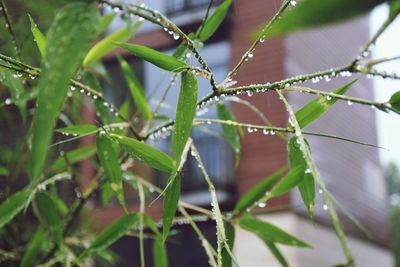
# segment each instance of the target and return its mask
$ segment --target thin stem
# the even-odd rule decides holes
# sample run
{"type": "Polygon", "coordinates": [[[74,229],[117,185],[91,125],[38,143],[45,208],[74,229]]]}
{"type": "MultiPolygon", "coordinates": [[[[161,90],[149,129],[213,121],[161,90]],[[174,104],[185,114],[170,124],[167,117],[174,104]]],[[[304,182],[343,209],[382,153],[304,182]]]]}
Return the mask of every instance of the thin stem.
{"type": "Polygon", "coordinates": [[[279,19],[282,14],[287,8],[290,4],[290,0],[285,0],[278,11],[277,11],[273,17],[262,30],[258,37],[257,38],[246,52],[245,52],[240,60],[230,73],[228,74],[228,78],[233,78],[237,73],[240,67],[249,59],[249,55],[252,55],[257,45],[261,43],[266,33],[271,27],[275,22],[275,21],[279,19]]]}
{"type": "Polygon", "coordinates": [[[21,55],[20,50],[17,43],[16,38],[15,31],[14,33],[13,27],[10,16],[9,16],[7,8],[4,2],[4,0],[0,0],[0,11],[2,11],[6,23],[6,27],[11,37],[12,42],[17,56],[17,58],[21,59],[21,55]]]}

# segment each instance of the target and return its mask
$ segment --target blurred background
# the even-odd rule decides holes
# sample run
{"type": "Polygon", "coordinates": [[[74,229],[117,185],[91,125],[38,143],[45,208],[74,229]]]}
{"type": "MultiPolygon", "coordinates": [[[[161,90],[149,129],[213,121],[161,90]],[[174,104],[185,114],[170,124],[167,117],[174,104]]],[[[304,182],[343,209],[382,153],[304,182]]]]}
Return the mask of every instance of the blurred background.
{"type": "MultiPolygon", "coordinates": [[[[328,188],[336,198],[368,231],[369,237],[345,215],[346,211],[339,209],[358,266],[395,266],[394,254],[400,267],[400,142],[399,138],[400,126],[397,116],[380,112],[365,106],[349,105],[344,102],[339,102],[323,117],[306,130],[342,136],[381,146],[387,149],[379,149],[317,137],[308,138],[314,157],[328,188]]],[[[293,76],[345,65],[357,55],[359,49],[385,20],[389,9],[384,5],[377,8],[369,15],[341,24],[294,34],[279,39],[267,40],[257,48],[252,59],[244,65],[236,77],[238,85],[271,82],[293,76]]],[[[243,193],[287,163],[286,142],[277,135],[246,131],[241,142],[242,154],[239,166],[235,169],[235,155],[221,135],[223,130],[218,126],[196,127],[192,135],[213,181],[216,185],[219,200],[224,210],[230,210],[243,193]]],[[[331,226],[328,213],[324,208],[323,198],[318,195],[315,222],[309,220],[299,193],[295,191],[259,207],[260,217],[277,225],[312,244],[315,248],[308,250],[280,247],[291,266],[330,266],[344,261],[339,245],[331,226]]],[[[251,44],[253,33],[275,14],[281,3],[279,0],[235,0],[230,13],[217,32],[205,45],[201,51],[204,58],[214,72],[217,82],[221,82],[251,44]]],[[[155,109],[172,75],[117,49],[101,61],[110,78],[99,77],[106,99],[120,107],[128,97],[129,91],[120,70],[116,55],[123,56],[133,68],[144,86],[151,105],[155,109]]],[[[66,1],[31,0],[5,1],[9,8],[24,61],[35,66],[40,66],[40,57],[31,36],[28,12],[34,18],[40,29],[45,32],[56,12],[66,1]]],[[[264,123],[244,102],[254,105],[276,126],[286,127],[288,119],[286,112],[275,93],[268,93],[227,99],[226,104],[231,107],[239,121],[257,124],[264,123]]],[[[187,33],[198,29],[210,0],[149,0],[143,2],[165,14],[187,33]]],[[[348,93],[352,96],[387,101],[393,93],[399,91],[399,83],[378,78],[372,80],[365,77],[354,76],[303,84],[312,88],[329,91],[359,77],[357,84],[348,93]]],[[[176,234],[168,246],[170,266],[207,266],[207,259],[196,236],[188,225],[178,225],[174,227],[176,234]]],[[[14,166],[22,145],[17,133],[24,134],[28,129],[15,124],[15,108],[3,107],[0,113],[0,165],[14,166]]],[[[237,228],[235,253],[242,266],[279,266],[264,244],[251,234],[237,228]]],[[[190,158],[184,170],[181,200],[208,208],[210,201],[207,187],[194,161],[190,158]]],[[[157,26],[144,22],[137,35],[129,42],[143,44],[171,55],[179,43],[157,26]]],[[[96,218],[92,222],[103,227],[123,213],[114,200],[105,200],[104,194],[98,196],[88,212],[96,218]]],[[[384,34],[373,51],[372,58],[399,56],[400,21],[396,21],[384,34]]],[[[139,265],[138,240],[132,237],[124,237],[112,249],[121,258],[117,266],[135,266],[139,265]]],[[[71,98],[78,108],[73,117],[74,122],[96,123],[96,113],[87,98],[71,98]]],[[[179,84],[178,80],[167,95],[165,104],[159,107],[159,115],[173,117],[179,84]]],[[[94,173],[93,159],[77,166],[81,175],[78,186],[87,187],[94,173]]],[[[134,172],[161,186],[165,186],[166,176],[139,165],[134,172]]],[[[3,54],[16,56],[3,23],[0,19],[0,47],[3,54]]],[[[288,98],[296,110],[314,98],[289,92],[288,98]]],[[[214,222],[204,221],[198,225],[208,239],[216,241],[214,222]]],[[[399,60],[379,66],[383,71],[400,73],[399,60]]],[[[125,25],[122,18],[116,16],[106,34],[112,33],[125,25]]],[[[169,139],[152,140],[152,144],[169,153],[169,139]]],[[[199,80],[199,98],[211,90],[207,80],[199,80]]],[[[217,118],[213,106],[199,112],[198,117],[217,118]]],[[[128,194],[130,209],[135,210],[138,205],[136,193],[131,190],[128,194]]],[[[159,202],[148,209],[154,218],[160,218],[162,208],[159,202]]],[[[64,188],[60,194],[67,200],[73,192],[73,188],[64,188]]],[[[148,261],[151,265],[151,241],[145,243],[148,261]]],[[[7,98],[7,90],[0,88],[1,103],[7,98]]],[[[88,138],[77,145],[91,145],[94,139],[88,138]]],[[[111,9],[103,8],[100,12],[109,13],[111,9]]],[[[189,62],[196,64],[193,57],[188,57],[189,62]]],[[[222,1],[215,1],[212,10],[222,1]]]]}

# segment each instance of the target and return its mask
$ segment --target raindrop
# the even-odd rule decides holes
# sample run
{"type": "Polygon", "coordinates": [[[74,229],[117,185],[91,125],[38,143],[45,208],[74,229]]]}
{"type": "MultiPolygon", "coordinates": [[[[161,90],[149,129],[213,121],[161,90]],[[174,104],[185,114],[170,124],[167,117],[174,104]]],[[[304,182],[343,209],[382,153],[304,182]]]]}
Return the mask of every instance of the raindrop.
{"type": "Polygon", "coordinates": [[[247,91],[248,96],[250,97],[254,94],[253,93],[252,91],[247,91]]]}
{"type": "Polygon", "coordinates": [[[353,105],[353,102],[350,100],[348,100],[347,103],[349,106],[353,105]]]}
{"type": "Polygon", "coordinates": [[[250,127],[248,128],[247,129],[247,130],[249,133],[253,133],[254,130],[250,127]]]}
{"type": "Polygon", "coordinates": [[[264,135],[268,135],[269,134],[269,130],[265,129],[264,128],[263,133],[264,135]]]}
{"type": "Polygon", "coordinates": [[[249,52],[248,54],[248,58],[253,58],[253,52],[249,52]]]}
{"type": "Polygon", "coordinates": [[[138,20],[140,22],[144,21],[144,18],[143,17],[139,17],[138,20]]]}
{"type": "Polygon", "coordinates": [[[268,205],[267,204],[266,202],[259,202],[258,205],[258,207],[263,208],[264,208],[268,205]]]}
{"type": "Polygon", "coordinates": [[[181,37],[176,33],[174,33],[173,36],[174,40],[177,40],[181,37]]]}
{"type": "Polygon", "coordinates": [[[76,89],[76,87],[75,86],[71,86],[70,89],[71,91],[75,91],[76,89]]]}
{"type": "Polygon", "coordinates": [[[265,42],[265,38],[263,37],[261,37],[259,41],[261,42],[259,43],[264,43],[265,42]]]}
{"type": "Polygon", "coordinates": [[[10,98],[7,98],[5,101],[6,106],[7,105],[10,105],[12,102],[10,98]]]}
{"type": "Polygon", "coordinates": [[[296,6],[297,5],[297,1],[295,0],[291,0],[290,3],[292,6],[296,6]]]}
{"type": "Polygon", "coordinates": [[[319,194],[323,195],[321,194],[323,194],[323,190],[321,189],[318,190],[319,194]]]}
{"type": "Polygon", "coordinates": [[[326,95],[326,99],[329,100],[327,101],[332,100],[332,97],[328,95],[327,97],[326,95]]]}
{"type": "Polygon", "coordinates": [[[306,175],[307,174],[311,173],[311,171],[308,167],[305,171],[306,175]]]}
{"type": "Polygon", "coordinates": [[[276,134],[274,130],[271,130],[270,133],[271,135],[275,135],[276,134]]]}
{"type": "Polygon", "coordinates": [[[372,110],[373,109],[376,109],[375,105],[371,105],[372,110]]]}
{"type": "Polygon", "coordinates": [[[327,211],[328,209],[328,207],[325,203],[323,206],[323,210],[327,211]]]}

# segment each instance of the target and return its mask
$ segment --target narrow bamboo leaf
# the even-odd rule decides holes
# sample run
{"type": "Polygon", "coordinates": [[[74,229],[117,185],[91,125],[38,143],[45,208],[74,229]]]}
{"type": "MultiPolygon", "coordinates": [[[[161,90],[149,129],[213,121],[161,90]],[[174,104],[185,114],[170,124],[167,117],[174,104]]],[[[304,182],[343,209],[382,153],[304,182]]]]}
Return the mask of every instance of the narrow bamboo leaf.
{"type": "Polygon", "coordinates": [[[172,158],[177,162],[181,162],[181,156],[191,131],[195,114],[197,103],[198,86],[197,79],[196,75],[191,72],[183,72],[181,76],[181,85],[179,97],[177,106],[175,122],[173,131],[172,136],[172,146],[172,158]]]}
{"type": "Polygon", "coordinates": [[[115,195],[114,191],[112,190],[109,182],[107,182],[102,186],[101,197],[102,205],[107,206],[115,195]]]}
{"type": "Polygon", "coordinates": [[[400,112],[400,91],[392,95],[389,101],[389,102],[393,109],[394,109],[399,112],[400,112]]]}
{"type": "Polygon", "coordinates": [[[162,237],[161,232],[160,232],[156,223],[149,215],[145,214],[143,216],[144,222],[156,235],[160,238],[162,237]]]}
{"type": "Polygon", "coordinates": [[[11,96],[11,102],[17,105],[21,114],[21,116],[25,122],[27,113],[26,110],[26,97],[24,97],[26,93],[25,92],[24,88],[20,80],[14,77],[13,76],[10,72],[4,70],[0,70],[0,83],[7,87],[9,89],[11,96]]]}
{"type": "Polygon", "coordinates": [[[57,243],[60,243],[62,236],[62,231],[61,224],[62,220],[61,215],[58,208],[51,198],[48,193],[44,192],[38,192],[36,195],[36,203],[37,203],[36,207],[38,214],[40,218],[46,225],[50,227],[53,236],[57,243]]]}
{"type": "Polygon", "coordinates": [[[116,138],[120,144],[122,148],[132,156],[137,159],[142,161],[148,165],[154,168],[165,172],[170,173],[175,169],[176,163],[174,160],[163,152],[155,148],[144,143],[128,137],[121,136],[114,134],[110,134],[111,136],[116,138]]]}
{"type": "Polygon", "coordinates": [[[350,19],[368,12],[378,5],[386,1],[384,0],[326,0],[322,1],[318,0],[305,0],[303,1],[299,1],[295,8],[292,9],[283,14],[281,19],[277,20],[275,24],[270,28],[269,32],[264,32],[269,36],[282,34],[295,31],[324,25],[350,19]]]}
{"type": "Polygon", "coordinates": [[[32,17],[28,14],[29,19],[31,24],[31,31],[32,33],[37,46],[42,57],[45,57],[46,51],[46,38],[40,30],[37,25],[34,21],[32,17]]]}
{"type": "Polygon", "coordinates": [[[210,38],[216,31],[225,18],[230,6],[231,6],[232,0],[225,0],[223,3],[218,6],[212,15],[208,18],[204,24],[203,28],[200,33],[199,38],[202,42],[204,42],[210,38]]]}
{"type": "Polygon", "coordinates": [[[109,27],[111,23],[114,19],[116,17],[117,13],[112,12],[108,14],[102,16],[100,20],[99,33],[101,33],[107,30],[109,27]]]}
{"type": "Polygon", "coordinates": [[[122,58],[118,57],[120,65],[124,75],[126,81],[130,90],[132,98],[138,110],[142,115],[145,120],[151,120],[152,116],[152,113],[148,103],[145,96],[143,87],[141,85],[138,79],[127,62],[122,58]]]}
{"type": "Polygon", "coordinates": [[[252,206],[256,201],[265,196],[266,192],[269,192],[286,171],[286,168],[281,168],[258,184],[245,193],[237,203],[235,209],[236,213],[240,213],[244,211],[248,208],[252,206]]]}
{"type": "Polygon", "coordinates": [[[46,55],[43,61],[43,70],[37,88],[39,91],[37,99],[37,107],[33,118],[31,142],[32,144],[29,160],[29,175],[32,180],[36,180],[39,176],[45,164],[48,148],[51,142],[52,136],[52,131],[65,99],[68,89],[70,80],[75,73],[86,51],[97,28],[98,22],[98,15],[93,5],[81,3],[73,3],[67,5],[58,13],[49,30],[48,35],[46,55]]]}
{"type": "MultiPolygon", "coordinates": [[[[306,169],[303,174],[303,179],[298,185],[298,187],[305,205],[311,218],[313,218],[315,203],[315,180],[311,172],[306,169]]],[[[296,168],[298,166],[308,166],[303,156],[303,154],[297,142],[297,138],[294,137],[289,140],[288,145],[288,152],[290,164],[292,168],[296,168]]]]}
{"type": "Polygon", "coordinates": [[[400,13],[400,1],[398,0],[389,0],[390,10],[390,15],[393,19],[394,18],[400,13]]]}
{"type": "Polygon", "coordinates": [[[266,245],[267,245],[271,252],[281,265],[283,267],[289,267],[289,265],[286,260],[277,247],[274,243],[265,241],[266,245]]]}
{"type": "Polygon", "coordinates": [[[90,246],[80,255],[80,258],[83,258],[92,254],[95,252],[105,249],[111,245],[123,236],[133,228],[139,221],[139,215],[131,213],[124,215],[105,228],[102,232],[97,235],[95,239],[91,242],[90,246]]]}
{"type": "Polygon", "coordinates": [[[39,228],[33,235],[26,247],[25,250],[24,254],[21,261],[21,267],[25,267],[36,266],[36,263],[38,259],[39,254],[43,247],[44,242],[46,237],[45,232],[43,229],[39,228]]]}
{"type": "MultiPolygon", "coordinates": [[[[184,42],[181,42],[179,46],[176,49],[173,54],[173,56],[179,59],[185,59],[186,57],[186,52],[188,51],[187,44],[186,46],[184,42]]],[[[196,37],[195,33],[191,32],[188,36],[189,39],[193,41],[194,41],[195,37],[196,37]]]]}
{"type": "Polygon", "coordinates": [[[172,181],[171,183],[167,188],[165,192],[164,202],[163,209],[163,241],[165,242],[168,237],[173,220],[176,211],[180,196],[181,190],[181,179],[180,175],[179,175],[174,174],[170,179],[172,181]]]}
{"type": "Polygon", "coordinates": [[[73,164],[85,159],[87,159],[94,155],[96,152],[96,147],[94,146],[89,146],[85,147],[82,147],[68,152],[64,155],[57,158],[53,163],[51,167],[51,170],[55,172],[56,171],[60,171],[66,168],[67,164],[73,164]]]}
{"type": "Polygon", "coordinates": [[[158,239],[154,239],[153,244],[153,266],[156,267],[168,267],[168,257],[167,250],[165,245],[162,241],[158,239]]]}
{"type": "Polygon", "coordinates": [[[111,34],[99,42],[94,46],[90,50],[83,61],[83,65],[86,66],[90,65],[91,63],[100,59],[104,56],[109,53],[116,48],[115,42],[124,42],[126,41],[135,34],[136,30],[140,27],[141,23],[137,22],[133,26],[124,28],[118,31],[111,34]]]}
{"type": "Polygon", "coordinates": [[[113,146],[113,142],[111,138],[106,134],[100,133],[96,139],[96,145],[100,162],[104,170],[105,175],[109,183],[111,188],[116,194],[119,201],[124,208],[126,205],[123,188],[122,177],[122,173],[119,162],[118,156],[113,146]]]}
{"type": "MultiPolygon", "coordinates": [[[[236,162],[236,167],[237,167],[240,161],[240,156],[241,148],[239,132],[238,133],[237,127],[233,127],[229,125],[224,124],[222,125],[221,125],[225,136],[228,142],[232,148],[235,154],[236,162]]],[[[236,118],[235,117],[231,112],[226,105],[221,104],[217,104],[217,113],[220,120],[236,122],[236,118]]]]}
{"type": "MultiPolygon", "coordinates": [[[[225,232],[227,240],[227,243],[230,249],[230,251],[233,251],[233,249],[235,238],[235,230],[234,226],[230,223],[229,222],[225,222],[224,224],[225,232]]],[[[222,267],[231,267],[232,265],[232,260],[231,256],[225,246],[224,247],[221,254],[222,258],[222,267]]]]}
{"type": "Polygon", "coordinates": [[[63,200],[55,193],[50,193],[49,196],[54,204],[58,211],[61,216],[65,216],[69,211],[69,209],[63,200]]]}
{"type": "Polygon", "coordinates": [[[249,214],[246,214],[239,219],[239,224],[242,229],[252,232],[261,238],[265,242],[270,242],[283,244],[291,246],[304,247],[312,247],[304,241],[298,239],[281,229],[267,222],[262,221],[253,216],[249,214]]]}
{"type": "Polygon", "coordinates": [[[169,71],[178,72],[182,71],[183,69],[187,67],[186,63],[172,56],[167,55],[159,52],[155,50],[144,46],[117,42],[115,44],[121,47],[138,57],[155,65],[162,69],[169,71]]]}
{"type": "Polygon", "coordinates": [[[29,199],[31,192],[27,190],[23,190],[14,194],[5,200],[0,206],[0,229],[9,222],[21,211],[29,204],[29,199]]]}
{"type": "MultiPolygon", "coordinates": [[[[296,112],[296,118],[301,128],[305,127],[317,119],[322,115],[337,102],[337,98],[329,97],[322,96],[312,101],[296,112]]],[[[358,80],[355,80],[344,86],[334,90],[333,93],[342,95],[348,91],[348,89],[358,80]]]]}
{"type": "Polygon", "coordinates": [[[80,125],[74,125],[63,128],[56,129],[55,131],[65,134],[78,135],[82,135],[93,134],[97,132],[97,126],[89,124],[84,124],[80,125]]]}
{"type": "Polygon", "coordinates": [[[305,167],[304,165],[300,165],[302,166],[297,166],[294,168],[283,178],[275,185],[269,194],[270,198],[285,194],[295,187],[301,182],[302,182],[304,177],[305,167]]]}

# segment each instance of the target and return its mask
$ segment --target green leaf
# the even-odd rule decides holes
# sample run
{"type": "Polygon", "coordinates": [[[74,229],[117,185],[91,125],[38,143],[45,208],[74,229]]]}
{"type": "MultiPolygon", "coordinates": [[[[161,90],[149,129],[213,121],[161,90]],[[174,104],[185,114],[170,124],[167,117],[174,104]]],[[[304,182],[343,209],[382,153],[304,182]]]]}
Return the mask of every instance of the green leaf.
{"type": "Polygon", "coordinates": [[[156,223],[149,215],[145,214],[143,214],[143,219],[145,224],[160,238],[162,237],[161,232],[160,232],[156,223]]]}
{"type": "Polygon", "coordinates": [[[176,162],[180,162],[183,151],[191,132],[197,104],[198,84],[196,75],[191,72],[183,72],[181,76],[181,85],[179,97],[177,106],[175,122],[173,131],[172,136],[172,146],[172,157],[176,162]]]}
{"type": "Polygon", "coordinates": [[[301,240],[300,240],[281,229],[267,222],[262,221],[251,215],[248,214],[241,217],[239,221],[239,224],[242,229],[252,232],[262,239],[265,242],[270,242],[283,244],[291,246],[304,247],[311,247],[310,245],[301,240]]]}
{"type": "Polygon", "coordinates": [[[81,125],[74,125],[63,128],[56,129],[55,131],[65,134],[78,135],[84,135],[93,134],[97,132],[97,128],[95,125],[87,124],[83,124],[81,125]]]}
{"type": "MultiPolygon", "coordinates": [[[[240,156],[241,148],[239,132],[237,128],[238,127],[233,127],[229,125],[223,124],[221,124],[225,136],[228,142],[232,148],[235,154],[236,162],[236,168],[238,165],[240,160],[240,156]]],[[[218,118],[221,120],[236,122],[236,118],[231,112],[227,106],[222,104],[217,104],[217,110],[218,118]]]]}
{"type": "Polygon", "coordinates": [[[208,18],[204,24],[203,28],[200,33],[199,38],[202,42],[204,42],[210,38],[216,31],[225,18],[230,6],[231,6],[232,0],[225,0],[223,3],[218,6],[212,15],[208,18]]]}
{"type": "Polygon", "coordinates": [[[165,192],[163,208],[163,241],[165,242],[168,237],[170,230],[176,211],[180,196],[181,190],[181,179],[180,175],[178,175],[174,174],[170,179],[171,183],[167,187],[165,192]]]}
{"type": "Polygon", "coordinates": [[[390,10],[390,16],[391,18],[395,18],[400,12],[400,1],[398,0],[389,0],[390,10]]]}
{"type": "Polygon", "coordinates": [[[20,80],[16,78],[14,78],[12,74],[10,72],[6,71],[0,70],[0,83],[4,84],[9,90],[10,91],[12,103],[16,104],[18,107],[22,117],[25,122],[26,116],[26,100],[24,96],[25,95],[25,91],[23,86],[20,80]]]}
{"type": "Polygon", "coordinates": [[[46,225],[50,227],[54,237],[58,244],[61,242],[62,235],[62,231],[61,224],[62,220],[61,215],[58,208],[51,198],[48,193],[44,192],[38,192],[36,195],[36,203],[37,203],[36,207],[38,214],[41,219],[46,225]]]}
{"type": "Polygon", "coordinates": [[[46,55],[43,62],[42,74],[37,87],[38,91],[37,104],[33,120],[31,141],[32,145],[29,160],[29,175],[31,180],[38,179],[45,164],[48,148],[51,142],[53,129],[56,121],[66,97],[69,86],[70,80],[76,72],[97,28],[98,22],[98,14],[92,5],[81,3],[74,3],[67,5],[58,13],[49,30],[48,34],[46,55]]]}
{"type": "Polygon", "coordinates": [[[394,109],[399,112],[400,112],[400,91],[392,95],[389,101],[389,102],[393,109],[394,109]]]}
{"type": "Polygon", "coordinates": [[[368,12],[381,3],[385,2],[385,0],[323,0],[325,1],[317,0],[305,0],[303,1],[299,1],[295,8],[293,8],[284,13],[281,18],[275,22],[268,32],[264,32],[268,37],[278,35],[295,31],[324,25],[350,19],[368,12]]]}
{"type": "Polygon", "coordinates": [[[94,46],[90,50],[87,54],[83,62],[83,65],[86,66],[90,65],[91,63],[100,59],[104,56],[109,53],[116,48],[115,42],[124,42],[134,35],[138,28],[140,27],[141,23],[137,22],[133,26],[124,28],[118,31],[111,34],[99,42],[94,46]]]}
{"type": "Polygon", "coordinates": [[[154,239],[153,244],[153,266],[156,267],[168,267],[168,257],[167,250],[165,245],[162,241],[158,239],[154,239]]]}
{"type": "Polygon", "coordinates": [[[29,19],[31,24],[31,31],[32,33],[37,46],[42,57],[45,57],[46,51],[46,38],[40,30],[37,25],[34,21],[32,17],[28,14],[29,19]]]}
{"type": "Polygon", "coordinates": [[[187,67],[186,63],[172,56],[169,56],[147,47],[139,45],[117,42],[116,44],[131,53],[138,57],[155,65],[162,69],[169,71],[178,72],[182,71],[183,69],[187,67]]]}
{"type": "Polygon", "coordinates": [[[265,241],[266,246],[267,245],[271,252],[281,265],[283,267],[289,267],[289,265],[284,257],[274,243],[265,241]]]}
{"type": "Polygon", "coordinates": [[[86,147],[82,147],[68,152],[64,155],[57,158],[53,163],[51,167],[52,172],[60,171],[66,168],[67,164],[73,164],[85,159],[87,159],[92,156],[96,153],[96,147],[94,146],[88,146],[86,147]]]}
{"type": "Polygon", "coordinates": [[[129,153],[135,158],[142,161],[148,165],[156,169],[169,173],[171,173],[175,168],[176,163],[173,159],[161,151],[155,148],[137,140],[127,137],[121,136],[114,134],[110,134],[111,136],[116,138],[124,150],[129,153]]]}
{"type": "MultiPolygon", "coordinates": [[[[327,111],[331,107],[337,102],[337,99],[333,97],[329,98],[329,97],[322,96],[312,101],[296,112],[296,118],[299,124],[300,128],[304,128],[305,127],[317,119],[327,111]]],[[[334,90],[332,93],[342,95],[348,91],[348,89],[358,80],[355,80],[344,86],[334,90]]]]}
{"type": "MultiPolygon", "coordinates": [[[[179,59],[186,59],[186,53],[188,50],[187,45],[183,42],[180,43],[180,44],[175,50],[173,54],[173,56],[179,59]]],[[[193,41],[195,38],[196,37],[195,33],[192,32],[188,35],[187,36],[188,38],[193,41]]]]}
{"type": "Polygon", "coordinates": [[[305,166],[303,165],[301,166],[297,166],[294,168],[283,178],[274,186],[269,195],[269,198],[275,197],[281,195],[282,195],[288,192],[296,186],[303,180],[304,176],[305,166]]]}
{"type": "Polygon", "coordinates": [[[114,19],[116,17],[117,13],[111,12],[111,13],[103,15],[102,16],[100,22],[99,31],[97,32],[101,33],[107,30],[111,23],[114,19]]]}
{"type": "Polygon", "coordinates": [[[143,87],[141,85],[138,79],[127,62],[122,58],[118,57],[120,65],[129,88],[131,93],[132,98],[138,110],[142,115],[145,120],[151,120],[152,116],[152,113],[150,108],[147,102],[143,87]]]}
{"type": "MultiPolygon", "coordinates": [[[[305,171],[303,174],[303,179],[298,185],[298,187],[305,205],[311,218],[313,218],[315,203],[315,181],[313,176],[311,172],[305,171]]],[[[297,143],[297,137],[292,137],[288,143],[288,152],[290,164],[292,168],[296,168],[298,166],[307,166],[307,162],[305,160],[298,144],[297,143]]]]}
{"type": "Polygon", "coordinates": [[[5,200],[0,206],[0,229],[9,222],[22,210],[28,205],[30,197],[31,192],[27,190],[23,190],[14,194],[5,200]]]}
{"type": "Polygon", "coordinates": [[[9,172],[7,168],[3,166],[0,165],[0,174],[1,176],[5,176],[9,175],[9,172]]]}
{"type": "Polygon", "coordinates": [[[139,221],[139,215],[130,213],[122,216],[104,229],[101,233],[99,233],[96,237],[91,243],[89,247],[81,254],[79,258],[83,258],[92,254],[95,252],[105,249],[111,245],[123,236],[133,228],[139,221]]]}
{"type": "Polygon", "coordinates": [[[248,208],[252,206],[256,201],[265,196],[266,192],[270,191],[277,182],[282,175],[286,172],[286,168],[281,168],[265,179],[260,183],[253,187],[245,193],[237,203],[235,207],[235,212],[240,213],[244,211],[248,208]]]}
{"type": "Polygon", "coordinates": [[[39,228],[33,235],[26,247],[25,252],[22,258],[20,267],[26,267],[35,266],[35,262],[36,264],[38,259],[39,254],[43,247],[43,243],[44,243],[46,237],[45,232],[43,229],[39,228]]]}
{"type": "Polygon", "coordinates": [[[108,135],[104,133],[100,133],[96,139],[96,145],[99,159],[102,166],[104,170],[105,175],[110,185],[111,189],[115,192],[120,203],[125,208],[126,204],[124,195],[122,179],[122,173],[119,161],[118,156],[113,146],[113,141],[108,135]]]}
{"type": "MultiPolygon", "coordinates": [[[[233,251],[233,249],[235,238],[235,230],[234,226],[230,223],[229,222],[225,222],[224,224],[225,234],[227,239],[227,243],[230,249],[230,251],[233,251]]],[[[221,257],[222,255],[222,267],[231,267],[232,265],[232,260],[231,256],[225,246],[224,246],[222,250],[221,257]]]]}

